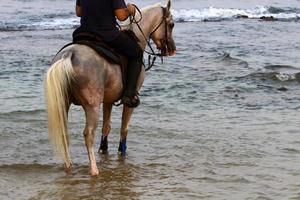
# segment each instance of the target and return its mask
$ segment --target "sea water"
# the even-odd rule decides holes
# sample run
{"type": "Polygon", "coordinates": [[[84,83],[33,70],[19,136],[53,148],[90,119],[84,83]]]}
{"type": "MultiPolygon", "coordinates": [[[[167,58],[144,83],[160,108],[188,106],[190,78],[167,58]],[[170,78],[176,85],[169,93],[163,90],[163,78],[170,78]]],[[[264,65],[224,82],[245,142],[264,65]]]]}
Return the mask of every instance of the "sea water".
{"type": "MultiPolygon", "coordinates": [[[[75,1],[65,0],[54,1],[46,0],[13,0],[0,3],[0,148],[0,199],[252,199],[300,199],[300,135],[299,131],[300,107],[300,2],[296,0],[259,1],[173,0],[172,5],[172,13],[175,21],[174,38],[177,48],[177,56],[165,58],[163,63],[157,61],[154,67],[148,73],[141,92],[141,105],[135,110],[130,125],[126,160],[119,157],[117,151],[119,139],[121,108],[114,107],[112,115],[112,129],[109,138],[109,154],[96,157],[101,176],[94,178],[89,177],[87,154],[82,133],[85,123],[82,107],[72,106],[69,115],[70,147],[73,170],[71,175],[65,174],[61,160],[54,156],[48,139],[43,80],[53,57],[61,47],[70,42],[73,30],[79,25],[79,19],[74,15],[75,1]],[[259,18],[273,16],[276,21],[266,21],[259,18]]],[[[142,7],[158,2],[153,0],[146,1],[134,0],[137,6],[142,7]]],[[[98,148],[101,134],[101,118],[95,140],[95,152],[98,148]]],[[[157,1],[165,6],[165,1],[157,1]]]]}

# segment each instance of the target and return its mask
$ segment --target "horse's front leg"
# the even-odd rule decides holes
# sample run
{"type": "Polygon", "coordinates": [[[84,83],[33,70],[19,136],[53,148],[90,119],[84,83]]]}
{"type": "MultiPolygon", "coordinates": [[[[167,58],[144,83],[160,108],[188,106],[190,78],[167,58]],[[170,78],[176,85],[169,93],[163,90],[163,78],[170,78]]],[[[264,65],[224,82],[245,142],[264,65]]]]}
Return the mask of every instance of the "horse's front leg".
{"type": "Polygon", "coordinates": [[[120,141],[118,151],[120,152],[122,156],[125,156],[126,154],[127,144],[126,146],[126,141],[128,133],[128,128],[132,113],[134,108],[130,108],[126,106],[124,106],[123,109],[122,118],[122,122],[120,134],[120,141]]]}
{"type": "Polygon", "coordinates": [[[110,126],[111,120],[111,113],[113,104],[109,104],[105,103],[104,105],[103,103],[103,118],[102,133],[100,146],[98,152],[99,153],[107,153],[108,147],[108,136],[110,132],[111,128],[111,124],[110,126]]]}
{"type": "Polygon", "coordinates": [[[88,155],[90,163],[90,174],[93,176],[97,176],[99,173],[97,166],[95,157],[93,149],[94,139],[96,129],[98,124],[99,114],[99,106],[92,106],[88,105],[90,106],[85,106],[84,108],[86,116],[86,125],[84,130],[84,134],[86,146],[87,147],[88,155]]]}

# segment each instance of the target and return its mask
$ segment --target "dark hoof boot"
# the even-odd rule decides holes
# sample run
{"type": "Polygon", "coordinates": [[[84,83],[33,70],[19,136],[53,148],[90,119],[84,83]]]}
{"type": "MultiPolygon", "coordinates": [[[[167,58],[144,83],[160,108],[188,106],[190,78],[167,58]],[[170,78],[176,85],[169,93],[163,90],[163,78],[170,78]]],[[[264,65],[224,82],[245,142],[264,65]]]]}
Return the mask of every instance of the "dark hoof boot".
{"type": "Polygon", "coordinates": [[[121,100],[121,104],[122,103],[127,106],[131,108],[133,108],[137,107],[140,103],[139,95],[138,92],[125,92],[121,100]]]}
{"type": "Polygon", "coordinates": [[[107,136],[103,137],[102,135],[101,140],[100,147],[98,151],[100,154],[102,150],[102,153],[106,154],[108,151],[108,143],[107,136]]]}
{"type": "Polygon", "coordinates": [[[125,156],[126,154],[127,145],[126,144],[126,138],[120,141],[118,150],[122,156],[125,156]]]}

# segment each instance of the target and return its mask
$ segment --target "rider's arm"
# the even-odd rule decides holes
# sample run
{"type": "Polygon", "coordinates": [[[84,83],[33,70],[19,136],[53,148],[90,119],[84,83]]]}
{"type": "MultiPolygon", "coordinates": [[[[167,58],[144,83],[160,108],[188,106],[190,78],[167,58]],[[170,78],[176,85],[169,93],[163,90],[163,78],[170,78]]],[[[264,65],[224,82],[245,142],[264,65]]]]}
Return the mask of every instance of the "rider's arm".
{"type": "Polygon", "coordinates": [[[76,10],[76,15],[77,17],[81,17],[82,16],[82,12],[81,7],[80,0],[76,0],[76,7],[75,12],[76,10]]]}
{"type": "Polygon", "coordinates": [[[132,4],[127,4],[127,7],[125,4],[123,0],[121,1],[117,0],[113,0],[114,2],[118,2],[120,3],[116,3],[114,7],[115,9],[115,16],[116,16],[118,20],[123,21],[127,19],[130,15],[134,15],[135,11],[135,6],[132,4]]]}

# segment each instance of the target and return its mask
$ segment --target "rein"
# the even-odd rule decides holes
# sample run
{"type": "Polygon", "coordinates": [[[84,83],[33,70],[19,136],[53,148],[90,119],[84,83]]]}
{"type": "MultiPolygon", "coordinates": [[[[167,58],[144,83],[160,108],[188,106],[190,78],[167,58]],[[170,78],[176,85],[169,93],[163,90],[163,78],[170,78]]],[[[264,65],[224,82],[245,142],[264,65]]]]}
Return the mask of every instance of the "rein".
{"type": "MultiPolygon", "coordinates": [[[[156,58],[156,57],[160,57],[162,62],[163,62],[163,56],[165,56],[165,54],[161,52],[162,53],[155,53],[155,50],[154,52],[153,48],[150,43],[150,37],[148,40],[144,33],[139,24],[139,23],[142,19],[142,14],[139,8],[135,5],[134,5],[136,9],[139,13],[141,17],[137,22],[134,17],[131,16],[130,19],[130,24],[135,23],[142,34],[146,42],[148,47],[150,48],[151,52],[145,51],[148,55],[148,67],[146,67],[145,71],[147,71],[151,69],[155,62],[156,58]],[[154,56],[153,58],[151,57],[154,56]]],[[[150,36],[165,22],[165,34],[166,38],[165,40],[167,40],[167,29],[166,16],[166,12],[167,14],[166,8],[162,7],[161,7],[163,11],[163,15],[161,20],[160,22],[157,26],[150,34],[150,36]]],[[[165,45],[165,41],[164,41],[163,45],[165,45]]],[[[145,64],[144,65],[145,67],[145,64]]]]}

